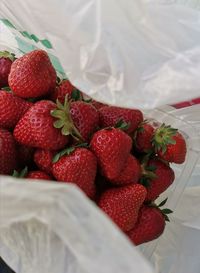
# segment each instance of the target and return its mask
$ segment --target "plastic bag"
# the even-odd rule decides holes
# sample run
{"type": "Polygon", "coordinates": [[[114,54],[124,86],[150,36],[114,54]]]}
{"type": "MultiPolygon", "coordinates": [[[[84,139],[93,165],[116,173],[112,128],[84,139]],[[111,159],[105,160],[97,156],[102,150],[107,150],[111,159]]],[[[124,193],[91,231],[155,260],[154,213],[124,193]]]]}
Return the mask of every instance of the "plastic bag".
{"type": "Polygon", "coordinates": [[[103,214],[79,189],[71,185],[61,185],[56,183],[46,182],[26,182],[8,177],[0,177],[0,199],[1,203],[0,208],[0,256],[18,273],[30,273],[34,272],[41,273],[102,273],[115,273],[120,272],[132,273],[137,272],[152,273],[151,267],[119,230],[103,214]]]}
{"type": "Polygon", "coordinates": [[[126,107],[153,108],[162,105],[190,99],[200,96],[200,79],[199,75],[200,65],[200,23],[199,19],[200,11],[192,8],[195,1],[189,1],[187,5],[178,5],[176,1],[127,1],[121,0],[117,1],[111,0],[78,0],[74,2],[66,0],[47,0],[43,1],[19,0],[17,4],[11,0],[1,0],[0,15],[11,28],[14,34],[17,34],[17,47],[25,51],[29,49],[23,44],[26,37],[32,44],[32,49],[36,46],[48,48],[49,52],[59,57],[67,76],[80,89],[97,100],[126,107]],[[21,31],[21,36],[17,31],[21,31]]]}
{"type": "MultiPolygon", "coordinates": [[[[151,243],[142,248],[145,254],[152,262],[159,273],[186,273],[190,272],[195,273],[199,273],[200,263],[199,259],[200,245],[199,239],[200,237],[200,180],[199,182],[200,174],[200,155],[197,155],[197,163],[194,167],[189,178],[188,176],[187,186],[181,195],[179,195],[174,211],[171,217],[171,222],[167,225],[164,233],[157,243],[151,243]]],[[[185,120],[189,124],[196,128],[196,139],[200,133],[200,105],[194,105],[190,107],[176,110],[171,107],[168,107],[168,111],[172,113],[176,118],[185,120]]],[[[173,195],[174,188],[172,186],[169,190],[168,195],[173,195]]],[[[177,170],[178,172],[178,165],[177,170]]]]}

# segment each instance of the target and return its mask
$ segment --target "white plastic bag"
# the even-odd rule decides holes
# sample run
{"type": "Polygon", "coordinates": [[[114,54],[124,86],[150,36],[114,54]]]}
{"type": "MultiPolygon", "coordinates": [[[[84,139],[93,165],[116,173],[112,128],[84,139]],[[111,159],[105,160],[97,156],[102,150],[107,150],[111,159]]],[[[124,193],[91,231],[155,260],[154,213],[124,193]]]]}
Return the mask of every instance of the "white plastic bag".
{"type": "Polygon", "coordinates": [[[0,17],[8,19],[13,26],[11,30],[16,33],[15,28],[23,33],[17,37],[17,47],[22,47],[22,40],[28,37],[32,44],[39,46],[54,47],[48,51],[59,57],[65,71],[70,80],[83,91],[97,100],[126,107],[152,108],[166,104],[197,97],[200,95],[200,79],[199,75],[200,67],[200,11],[192,8],[195,1],[189,1],[187,5],[178,5],[176,1],[158,1],[90,0],[78,0],[74,1],[64,0],[47,0],[43,1],[21,0],[16,1],[8,0],[1,0],[0,7],[0,17]]]}
{"type": "Polygon", "coordinates": [[[150,266],[147,262],[137,251],[114,224],[106,217],[103,214],[79,189],[72,185],[61,185],[57,183],[45,182],[26,182],[23,180],[0,176],[0,256],[14,269],[16,273],[69,273],[135,273],[140,272],[149,273],[153,272],[150,266]]]}

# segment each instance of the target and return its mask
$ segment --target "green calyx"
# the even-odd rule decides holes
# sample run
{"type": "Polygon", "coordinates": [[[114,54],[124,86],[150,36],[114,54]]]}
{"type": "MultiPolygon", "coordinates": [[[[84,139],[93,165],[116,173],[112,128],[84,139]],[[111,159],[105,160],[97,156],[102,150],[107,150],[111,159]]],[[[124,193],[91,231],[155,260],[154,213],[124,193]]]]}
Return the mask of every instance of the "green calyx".
{"type": "Polygon", "coordinates": [[[27,166],[19,172],[15,170],[13,172],[12,176],[16,178],[22,178],[26,177],[26,176],[28,172],[28,167],[27,166]]]}
{"type": "Polygon", "coordinates": [[[149,153],[145,155],[141,158],[141,171],[142,175],[140,179],[140,183],[144,186],[148,188],[150,185],[152,180],[156,179],[157,177],[156,172],[155,174],[156,169],[157,169],[155,165],[151,164],[149,165],[148,163],[152,155],[151,151],[150,153],[149,153]]]}
{"type": "Polygon", "coordinates": [[[128,123],[124,122],[121,118],[115,125],[115,129],[116,128],[120,129],[124,131],[128,129],[130,127],[130,123],[128,123]]]}
{"type": "Polygon", "coordinates": [[[7,58],[11,60],[12,61],[13,61],[17,58],[15,58],[15,54],[11,53],[7,51],[0,51],[0,58],[7,58]]]}
{"type": "Polygon", "coordinates": [[[174,212],[170,209],[166,208],[162,209],[161,207],[163,207],[166,203],[168,199],[167,197],[166,199],[162,201],[159,205],[157,205],[153,202],[147,205],[150,207],[153,207],[158,209],[162,214],[165,220],[165,221],[170,222],[170,220],[168,216],[168,215],[173,213],[174,212]]]}
{"type": "Polygon", "coordinates": [[[152,165],[146,166],[146,163],[142,163],[141,165],[142,175],[140,179],[140,184],[141,184],[146,187],[148,188],[150,185],[152,180],[156,179],[157,177],[156,173],[155,175],[156,166],[152,165]]]}
{"type": "Polygon", "coordinates": [[[167,197],[166,199],[161,202],[157,207],[158,208],[159,208],[162,214],[165,219],[165,221],[171,222],[170,221],[170,220],[168,216],[169,214],[173,213],[173,211],[167,208],[163,209],[160,208],[163,207],[166,203],[168,199],[167,197]]]}
{"type": "Polygon", "coordinates": [[[85,101],[85,102],[87,101],[83,100],[83,98],[80,91],[79,90],[75,88],[72,92],[72,95],[71,96],[73,101],[77,101],[81,100],[85,101]]]}
{"type": "Polygon", "coordinates": [[[155,148],[156,153],[157,152],[160,151],[163,153],[165,153],[167,149],[167,145],[170,144],[176,144],[176,142],[173,138],[173,136],[175,136],[177,132],[177,129],[172,128],[169,124],[169,126],[167,126],[163,123],[160,127],[156,129],[154,136],[152,140],[152,144],[155,148]]]}
{"type": "Polygon", "coordinates": [[[2,87],[1,90],[8,91],[6,92],[12,93],[12,92],[9,86],[5,86],[7,87],[2,87]]]}
{"type": "Polygon", "coordinates": [[[74,146],[70,147],[69,147],[63,150],[56,154],[53,158],[52,163],[56,163],[61,157],[65,155],[69,155],[73,152],[74,152],[76,148],[81,147],[87,148],[88,146],[88,144],[86,143],[81,143],[74,146]]]}
{"type": "Polygon", "coordinates": [[[76,139],[78,140],[82,140],[82,137],[76,127],[75,127],[70,114],[70,101],[69,103],[68,98],[66,95],[65,99],[64,106],[58,99],[56,103],[57,107],[57,108],[51,111],[51,116],[52,116],[57,119],[53,124],[55,128],[60,129],[61,129],[61,133],[66,136],[69,135],[70,135],[76,139]]]}

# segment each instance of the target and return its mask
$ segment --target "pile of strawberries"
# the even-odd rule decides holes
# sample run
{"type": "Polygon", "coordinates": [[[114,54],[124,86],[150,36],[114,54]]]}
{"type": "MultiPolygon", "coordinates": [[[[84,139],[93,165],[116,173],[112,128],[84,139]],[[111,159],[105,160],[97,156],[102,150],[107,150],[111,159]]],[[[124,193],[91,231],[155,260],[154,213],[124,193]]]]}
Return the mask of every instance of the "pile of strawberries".
{"type": "Polygon", "coordinates": [[[159,205],[155,205],[155,200],[172,184],[175,178],[174,172],[170,165],[172,163],[180,164],[185,161],[186,151],[186,143],[180,132],[164,124],[152,123],[149,119],[145,120],[141,111],[137,109],[127,109],[105,105],[88,98],[71,84],[67,79],[61,80],[57,77],[56,72],[46,52],[42,50],[35,50],[17,59],[8,52],[0,52],[0,174],[24,178],[27,183],[41,179],[48,181],[59,181],[56,183],[74,183],[109,216],[130,239],[137,245],[154,239],[161,235],[165,227],[165,220],[169,220],[167,215],[173,211],[166,209],[161,209],[166,200],[159,205]]]}

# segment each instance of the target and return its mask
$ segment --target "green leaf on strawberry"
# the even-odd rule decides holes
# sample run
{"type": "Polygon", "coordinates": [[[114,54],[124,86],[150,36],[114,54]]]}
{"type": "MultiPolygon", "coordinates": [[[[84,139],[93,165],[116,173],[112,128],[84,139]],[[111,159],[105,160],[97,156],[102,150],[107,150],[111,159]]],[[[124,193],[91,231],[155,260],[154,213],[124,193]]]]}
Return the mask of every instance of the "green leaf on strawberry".
{"type": "Polygon", "coordinates": [[[165,125],[164,122],[160,127],[156,129],[154,136],[152,140],[152,144],[155,148],[156,152],[160,151],[163,153],[165,153],[167,149],[167,145],[170,144],[176,144],[176,142],[173,138],[173,136],[175,136],[178,130],[173,128],[169,125],[165,125]]]}
{"type": "Polygon", "coordinates": [[[12,176],[16,178],[22,178],[26,177],[26,176],[28,172],[28,167],[27,166],[19,172],[15,170],[13,172],[12,176]]]}

